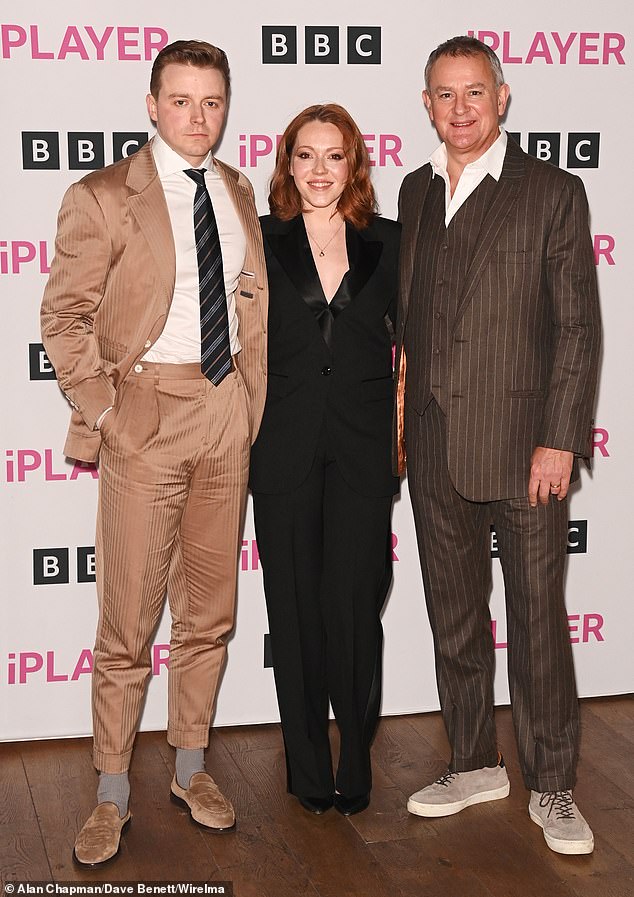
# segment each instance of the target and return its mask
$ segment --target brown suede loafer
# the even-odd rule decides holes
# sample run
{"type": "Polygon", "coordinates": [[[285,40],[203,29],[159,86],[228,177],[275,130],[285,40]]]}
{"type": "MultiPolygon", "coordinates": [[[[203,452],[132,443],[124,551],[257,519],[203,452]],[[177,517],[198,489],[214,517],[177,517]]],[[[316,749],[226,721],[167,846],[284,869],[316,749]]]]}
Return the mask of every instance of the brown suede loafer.
{"type": "Polygon", "coordinates": [[[73,859],[77,864],[92,866],[105,863],[115,857],[119,850],[121,832],[131,819],[129,810],[125,817],[120,817],[118,807],[112,802],[99,803],[77,836],[73,853],[73,859]]]}
{"type": "Polygon", "coordinates": [[[175,775],[171,784],[171,799],[174,803],[187,806],[194,821],[205,828],[218,833],[231,831],[235,829],[235,815],[231,802],[225,797],[209,774],[205,772],[194,773],[190,780],[188,789],[183,789],[179,786],[175,775]]]}

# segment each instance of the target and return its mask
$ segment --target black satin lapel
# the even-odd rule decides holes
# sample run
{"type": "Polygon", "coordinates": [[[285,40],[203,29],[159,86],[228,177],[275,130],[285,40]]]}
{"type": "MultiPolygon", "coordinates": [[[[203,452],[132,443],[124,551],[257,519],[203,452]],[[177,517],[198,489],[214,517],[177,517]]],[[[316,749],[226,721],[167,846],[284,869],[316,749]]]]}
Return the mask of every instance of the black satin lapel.
{"type": "Polygon", "coordinates": [[[380,241],[367,240],[363,237],[350,225],[346,223],[346,241],[349,264],[349,270],[347,279],[350,296],[354,298],[363,288],[374,273],[381,257],[383,245],[380,241]]]}
{"type": "Polygon", "coordinates": [[[310,304],[320,299],[325,302],[324,296],[310,249],[302,217],[300,215],[290,223],[289,230],[284,234],[267,234],[267,241],[279,262],[299,293],[310,304]]]}
{"type": "Polygon", "coordinates": [[[289,231],[285,234],[269,234],[266,239],[270,247],[300,296],[316,318],[325,342],[330,348],[332,341],[332,315],[321,285],[308,240],[302,217],[298,216],[291,224],[289,231]]]}
{"type": "Polygon", "coordinates": [[[349,268],[330,304],[331,311],[335,319],[360,292],[375,272],[383,250],[383,244],[379,241],[366,240],[350,225],[346,223],[346,242],[349,268]]]}
{"type": "Polygon", "coordinates": [[[333,314],[331,306],[326,305],[326,307],[322,308],[315,312],[322,336],[329,349],[332,349],[333,314]]]}
{"type": "Polygon", "coordinates": [[[354,297],[350,287],[352,276],[352,263],[350,262],[351,266],[350,270],[345,274],[336,292],[329,305],[332,317],[335,318],[348,306],[354,297]]]}

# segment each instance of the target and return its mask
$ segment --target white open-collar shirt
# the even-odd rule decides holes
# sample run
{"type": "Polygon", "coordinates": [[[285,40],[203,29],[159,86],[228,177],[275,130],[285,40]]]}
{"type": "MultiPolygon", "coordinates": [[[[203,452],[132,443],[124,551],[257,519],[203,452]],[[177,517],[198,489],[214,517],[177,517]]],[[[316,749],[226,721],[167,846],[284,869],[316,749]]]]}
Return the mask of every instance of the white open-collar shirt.
{"type": "Polygon", "coordinates": [[[465,166],[453,196],[451,196],[450,181],[447,169],[447,151],[444,143],[437,148],[428,160],[432,167],[432,176],[440,175],[445,182],[445,224],[447,228],[451,220],[457,212],[488,174],[498,181],[501,175],[507,146],[507,134],[501,127],[499,136],[490,148],[479,158],[465,166]]]}

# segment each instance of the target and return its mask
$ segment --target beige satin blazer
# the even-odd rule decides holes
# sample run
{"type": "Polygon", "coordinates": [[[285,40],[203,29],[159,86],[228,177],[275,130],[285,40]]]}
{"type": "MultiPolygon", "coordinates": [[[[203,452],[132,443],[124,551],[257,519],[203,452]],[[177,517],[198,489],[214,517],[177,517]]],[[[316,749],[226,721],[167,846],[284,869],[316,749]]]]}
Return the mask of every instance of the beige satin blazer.
{"type": "MultiPolygon", "coordinates": [[[[135,364],[159,336],[165,324],[173,295],[175,276],[175,250],[167,206],[149,142],[135,154],[101,170],[92,172],[67,190],[60,209],[54,257],[41,308],[42,339],[60,385],[73,408],[64,451],[68,457],[93,462],[98,456],[101,437],[94,424],[104,409],[113,404],[117,388],[135,364]]],[[[235,295],[242,351],[235,358],[250,397],[251,441],[257,435],[266,396],[266,339],[268,288],[261,234],[251,184],[239,171],[215,160],[243,227],[248,242],[245,262],[235,295]]]]}

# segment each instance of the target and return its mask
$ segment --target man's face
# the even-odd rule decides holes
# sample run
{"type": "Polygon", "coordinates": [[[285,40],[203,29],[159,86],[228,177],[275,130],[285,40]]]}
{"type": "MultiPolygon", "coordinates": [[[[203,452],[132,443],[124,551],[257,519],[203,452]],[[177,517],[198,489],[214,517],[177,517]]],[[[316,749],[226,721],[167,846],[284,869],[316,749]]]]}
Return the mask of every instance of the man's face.
{"type": "Polygon", "coordinates": [[[479,54],[474,56],[442,56],[434,64],[430,73],[429,90],[423,90],[423,100],[440,138],[445,142],[448,155],[464,165],[477,159],[495,142],[499,133],[499,120],[505,110],[510,90],[506,84],[496,89],[493,72],[486,56],[479,54]]]}
{"type": "Polygon", "coordinates": [[[162,71],[158,95],[155,99],[150,93],[147,97],[147,106],[150,117],[156,123],[158,133],[167,144],[193,167],[198,167],[217,142],[223,126],[226,113],[226,91],[223,75],[218,69],[197,67],[185,64],[170,63],[162,71]]]}

